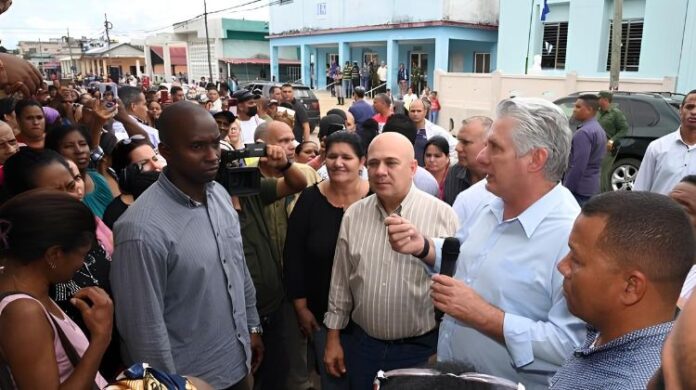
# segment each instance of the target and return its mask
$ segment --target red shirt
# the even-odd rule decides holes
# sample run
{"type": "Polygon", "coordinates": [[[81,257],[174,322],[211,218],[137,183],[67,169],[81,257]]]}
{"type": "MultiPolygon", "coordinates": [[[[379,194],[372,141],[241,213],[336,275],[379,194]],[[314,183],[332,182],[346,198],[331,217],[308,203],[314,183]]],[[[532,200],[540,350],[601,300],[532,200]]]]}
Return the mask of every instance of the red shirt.
{"type": "Polygon", "coordinates": [[[430,100],[431,104],[431,110],[434,111],[439,111],[441,107],[440,106],[439,99],[435,98],[431,98],[430,100]]]}

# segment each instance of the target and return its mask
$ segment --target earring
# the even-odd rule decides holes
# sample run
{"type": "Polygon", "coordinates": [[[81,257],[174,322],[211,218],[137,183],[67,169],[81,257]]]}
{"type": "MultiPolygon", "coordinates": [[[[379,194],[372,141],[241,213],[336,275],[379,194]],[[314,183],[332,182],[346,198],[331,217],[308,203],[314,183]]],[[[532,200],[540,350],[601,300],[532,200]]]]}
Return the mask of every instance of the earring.
{"type": "Polygon", "coordinates": [[[48,263],[49,267],[51,270],[55,270],[56,268],[56,266],[54,262],[49,261],[48,263]]]}

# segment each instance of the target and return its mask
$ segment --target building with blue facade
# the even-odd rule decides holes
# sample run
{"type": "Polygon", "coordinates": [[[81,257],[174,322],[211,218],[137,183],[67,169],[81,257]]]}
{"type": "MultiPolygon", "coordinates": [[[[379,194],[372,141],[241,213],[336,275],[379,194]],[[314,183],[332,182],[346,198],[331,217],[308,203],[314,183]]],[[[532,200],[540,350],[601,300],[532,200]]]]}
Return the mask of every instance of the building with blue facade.
{"type": "Polygon", "coordinates": [[[298,48],[300,54],[301,72],[300,78],[303,83],[319,88],[326,86],[326,70],[331,63],[335,62],[342,66],[346,61],[378,64],[383,61],[388,65],[387,87],[397,92],[397,71],[400,63],[404,64],[408,71],[415,65],[421,69],[425,83],[432,88],[436,69],[447,71],[487,73],[496,68],[498,31],[498,2],[483,0],[460,1],[452,0],[330,0],[286,0],[270,6],[270,41],[271,75],[277,80],[288,79],[279,70],[279,53],[290,47],[298,48]]]}
{"type": "MultiPolygon", "coordinates": [[[[612,0],[547,0],[548,10],[543,19],[544,0],[500,0],[500,17],[498,43],[497,67],[503,74],[521,74],[532,73],[550,75],[561,75],[573,72],[582,77],[608,77],[609,51],[614,4],[612,0]],[[539,63],[534,67],[535,55],[539,63]]],[[[622,20],[621,78],[640,79],[656,79],[671,77],[677,79],[676,92],[684,93],[696,87],[696,0],[624,0],[622,20]]]]}

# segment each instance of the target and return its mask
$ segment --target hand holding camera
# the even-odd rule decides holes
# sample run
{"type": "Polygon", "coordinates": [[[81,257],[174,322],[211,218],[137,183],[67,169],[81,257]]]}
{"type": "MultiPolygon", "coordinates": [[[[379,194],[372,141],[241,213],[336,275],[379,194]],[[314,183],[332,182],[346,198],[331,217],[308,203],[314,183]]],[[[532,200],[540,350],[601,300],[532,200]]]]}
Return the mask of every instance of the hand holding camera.
{"type": "Polygon", "coordinates": [[[287,156],[285,150],[281,147],[277,145],[266,145],[266,157],[262,157],[260,160],[260,163],[277,170],[284,168],[288,165],[288,161],[287,156]]]}

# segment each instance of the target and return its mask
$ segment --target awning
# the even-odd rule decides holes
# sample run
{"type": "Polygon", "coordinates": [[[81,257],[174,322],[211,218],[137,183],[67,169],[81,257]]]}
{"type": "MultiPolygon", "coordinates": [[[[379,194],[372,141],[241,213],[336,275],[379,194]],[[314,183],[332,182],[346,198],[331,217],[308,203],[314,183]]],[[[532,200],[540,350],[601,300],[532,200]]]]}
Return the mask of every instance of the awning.
{"type": "Polygon", "coordinates": [[[60,63],[55,62],[51,62],[49,63],[45,63],[41,64],[41,67],[44,69],[56,69],[60,67],[60,63]]]}
{"type": "MultiPolygon", "coordinates": [[[[169,47],[171,63],[173,65],[187,65],[186,60],[186,47],[169,47]]],[[[163,47],[153,46],[149,48],[158,56],[163,59],[163,47]]]]}
{"type": "MultiPolygon", "coordinates": [[[[221,60],[230,64],[236,64],[259,65],[270,65],[270,59],[264,58],[225,58],[221,60]]],[[[287,60],[281,59],[277,62],[282,65],[300,65],[300,60],[287,60]]]]}

